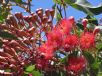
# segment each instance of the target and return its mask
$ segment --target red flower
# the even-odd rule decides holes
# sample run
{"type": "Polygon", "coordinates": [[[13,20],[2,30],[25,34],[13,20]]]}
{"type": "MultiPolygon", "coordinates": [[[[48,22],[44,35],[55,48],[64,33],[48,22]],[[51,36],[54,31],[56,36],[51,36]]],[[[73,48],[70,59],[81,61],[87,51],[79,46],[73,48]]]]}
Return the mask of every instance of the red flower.
{"type": "Polygon", "coordinates": [[[63,42],[63,46],[65,50],[66,51],[70,51],[74,49],[72,48],[75,48],[78,44],[78,37],[75,35],[70,35],[66,37],[63,42]]]}
{"type": "Polygon", "coordinates": [[[62,35],[60,31],[56,29],[54,29],[53,31],[52,29],[52,33],[51,31],[47,36],[48,42],[47,40],[48,44],[52,44],[55,48],[59,48],[57,47],[61,46],[62,42],[62,35]]]}
{"type": "Polygon", "coordinates": [[[95,46],[95,38],[94,34],[90,33],[85,33],[81,36],[80,41],[80,47],[83,49],[87,49],[95,46]]]}
{"type": "Polygon", "coordinates": [[[53,53],[54,49],[53,46],[46,43],[47,44],[43,44],[39,49],[40,53],[46,58],[44,59],[51,59],[53,57],[53,53]]]}
{"type": "Polygon", "coordinates": [[[70,32],[72,28],[72,22],[70,20],[66,19],[62,19],[59,23],[58,29],[60,30],[62,34],[66,34],[64,35],[70,34],[70,32]]]}
{"type": "Polygon", "coordinates": [[[67,72],[70,74],[72,74],[76,76],[77,75],[82,71],[85,69],[87,63],[85,58],[82,56],[79,57],[71,56],[68,58],[68,66],[66,66],[67,72]]]}

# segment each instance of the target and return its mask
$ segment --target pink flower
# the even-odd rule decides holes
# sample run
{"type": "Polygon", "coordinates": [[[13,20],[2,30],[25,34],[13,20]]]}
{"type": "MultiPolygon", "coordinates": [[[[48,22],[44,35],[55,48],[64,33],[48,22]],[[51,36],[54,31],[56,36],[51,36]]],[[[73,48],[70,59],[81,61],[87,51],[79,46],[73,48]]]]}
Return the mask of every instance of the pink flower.
{"type": "Polygon", "coordinates": [[[58,29],[60,30],[62,34],[66,34],[64,35],[70,34],[72,27],[72,22],[70,20],[66,19],[62,19],[59,23],[58,29]]]}
{"type": "Polygon", "coordinates": [[[78,44],[78,37],[75,35],[68,35],[63,41],[63,46],[65,50],[66,51],[70,51],[74,49],[72,48],[75,48],[78,44]]]}
{"type": "Polygon", "coordinates": [[[48,44],[52,44],[55,48],[59,48],[57,47],[61,46],[62,42],[62,35],[60,31],[56,29],[54,29],[53,31],[52,29],[52,33],[51,31],[47,36],[47,40],[48,38],[47,42],[48,44]]]}
{"type": "Polygon", "coordinates": [[[87,49],[95,46],[95,35],[92,33],[84,33],[80,38],[80,47],[83,49],[87,49]]]}
{"type": "Polygon", "coordinates": [[[42,45],[39,49],[40,53],[46,58],[44,59],[51,59],[53,57],[53,53],[54,49],[53,46],[46,43],[42,45]]]}
{"type": "Polygon", "coordinates": [[[70,74],[72,74],[76,76],[78,74],[85,69],[87,63],[85,58],[82,56],[79,57],[71,56],[68,58],[68,66],[66,66],[67,72],[70,74]]]}

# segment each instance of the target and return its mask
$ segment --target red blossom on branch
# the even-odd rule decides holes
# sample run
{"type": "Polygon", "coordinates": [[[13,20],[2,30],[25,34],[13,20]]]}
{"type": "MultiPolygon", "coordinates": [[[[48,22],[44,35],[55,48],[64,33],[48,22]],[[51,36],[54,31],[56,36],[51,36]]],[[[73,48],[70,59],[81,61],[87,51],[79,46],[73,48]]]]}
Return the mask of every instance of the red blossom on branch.
{"type": "Polygon", "coordinates": [[[80,47],[83,49],[88,49],[94,47],[95,47],[95,35],[92,33],[87,32],[83,34],[82,34],[80,38],[80,47]]]}
{"type": "Polygon", "coordinates": [[[76,76],[80,74],[85,68],[87,64],[86,59],[82,56],[77,57],[75,56],[70,56],[68,59],[68,66],[66,66],[67,71],[69,74],[70,75],[76,76]]]}

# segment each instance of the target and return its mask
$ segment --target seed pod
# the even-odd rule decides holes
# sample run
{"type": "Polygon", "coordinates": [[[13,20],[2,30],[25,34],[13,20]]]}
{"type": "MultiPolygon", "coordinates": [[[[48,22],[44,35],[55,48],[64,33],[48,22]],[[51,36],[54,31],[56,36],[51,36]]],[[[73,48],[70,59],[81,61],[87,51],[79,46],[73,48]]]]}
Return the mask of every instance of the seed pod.
{"type": "Polygon", "coordinates": [[[12,57],[8,56],[8,54],[4,52],[0,52],[0,56],[11,58],[12,57]]]}
{"type": "Polygon", "coordinates": [[[22,22],[18,22],[18,25],[25,26],[25,25],[24,21],[20,21],[22,22]]]}
{"type": "Polygon", "coordinates": [[[6,20],[6,24],[11,25],[12,25],[12,20],[11,22],[10,18],[7,18],[6,20]]]}
{"type": "Polygon", "coordinates": [[[21,12],[17,13],[15,13],[15,17],[19,20],[19,19],[23,19],[23,16],[21,12]]]}
{"type": "Polygon", "coordinates": [[[34,12],[31,12],[31,16],[35,14],[34,12]]]}
{"type": "Polygon", "coordinates": [[[16,20],[13,15],[11,15],[9,16],[11,21],[12,21],[12,25],[16,28],[18,28],[18,25],[16,20]]]}
{"type": "Polygon", "coordinates": [[[48,25],[52,26],[52,20],[49,19],[47,22],[48,25]]]}
{"type": "Polygon", "coordinates": [[[25,44],[30,45],[32,43],[28,40],[30,39],[24,39],[23,41],[25,44]]]}
{"type": "Polygon", "coordinates": [[[4,24],[0,24],[0,29],[4,30],[3,29],[9,30],[9,27],[4,24]]]}
{"type": "Polygon", "coordinates": [[[9,67],[10,69],[18,71],[17,66],[18,65],[10,64],[9,67]]]}
{"type": "Polygon", "coordinates": [[[54,13],[55,13],[53,9],[51,11],[50,9],[50,13],[53,21],[54,13]]]}
{"type": "Polygon", "coordinates": [[[20,46],[18,42],[14,40],[13,40],[7,44],[12,47],[20,46]]]}
{"type": "Polygon", "coordinates": [[[30,36],[30,34],[22,30],[18,30],[17,33],[18,36],[23,37],[23,36],[28,37],[30,36]]]}
{"type": "Polygon", "coordinates": [[[33,17],[36,22],[40,25],[41,24],[40,20],[39,20],[37,15],[35,14],[34,13],[33,17]]]}
{"type": "Polygon", "coordinates": [[[23,16],[23,19],[26,21],[28,21],[28,16],[23,16]]]}
{"type": "Polygon", "coordinates": [[[9,59],[8,60],[8,64],[14,64],[15,66],[18,65],[19,62],[17,62],[19,61],[12,58],[11,58],[9,59]]]}
{"type": "Polygon", "coordinates": [[[28,31],[33,37],[33,35],[35,32],[36,28],[34,27],[32,27],[28,29],[28,31]]]}
{"type": "Polygon", "coordinates": [[[10,41],[12,42],[9,42],[8,46],[9,44],[9,46],[14,48],[19,47],[23,50],[21,51],[26,51],[26,48],[21,45],[21,44],[14,40],[10,41]]]}
{"type": "Polygon", "coordinates": [[[36,22],[33,15],[29,17],[31,18],[30,19],[32,23],[35,23],[36,22]]]}
{"type": "Polygon", "coordinates": [[[43,15],[43,10],[44,9],[40,8],[36,10],[37,15],[39,13],[41,13],[37,16],[42,17],[43,15]]]}
{"type": "Polygon", "coordinates": [[[44,24],[47,23],[48,19],[48,18],[45,14],[42,19],[42,23],[44,24]]]}
{"type": "Polygon", "coordinates": [[[8,69],[9,68],[9,64],[6,62],[0,62],[0,70],[8,69]]]}
{"type": "Polygon", "coordinates": [[[48,9],[46,9],[45,12],[46,15],[49,19],[50,14],[50,10],[48,9]]]}
{"type": "Polygon", "coordinates": [[[7,57],[4,57],[0,56],[0,62],[7,62],[6,58],[7,60],[7,57]]]}
{"type": "Polygon", "coordinates": [[[0,76],[13,76],[13,73],[7,72],[1,72],[0,70],[0,76]]]}
{"type": "MultiPolygon", "coordinates": [[[[4,51],[6,53],[10,54],[9,57],[10,55],[13,56],[15,55],[14,50],[13,52],[11,48],[10,50],[10,47],[3,45],[4,51]]],[[[16,52],[16,51],[15,50],[15,52],[16,52]]]]}
{"type": "Polygon", "coordinates": [[[43,15],[42,11],[38,11],[37,14],[42,20],[43,15]]]}

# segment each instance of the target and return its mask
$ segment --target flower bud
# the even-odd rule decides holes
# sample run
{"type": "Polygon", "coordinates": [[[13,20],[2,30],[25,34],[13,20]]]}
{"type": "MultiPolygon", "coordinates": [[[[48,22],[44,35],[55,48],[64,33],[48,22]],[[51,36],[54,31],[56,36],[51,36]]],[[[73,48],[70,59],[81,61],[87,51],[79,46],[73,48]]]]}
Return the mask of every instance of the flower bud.
{"type": "Polygon", "coordinates": [[[72,26],[75,22],[75,20],[73,16],[70,16],[69,19],[72,24],[72,26]]]}
{"type": "Polygon", "coordinates": [[[100,32],[100,29],[99,28],[95,28],[93,32],[94,36],[95,35],[100,32]]]}
{"type": "Polygon", "coordinates": [[[82,23],[85,29],[87,26],[88,20],[87,19],[83,19],[82,22],[82,23]]]}

